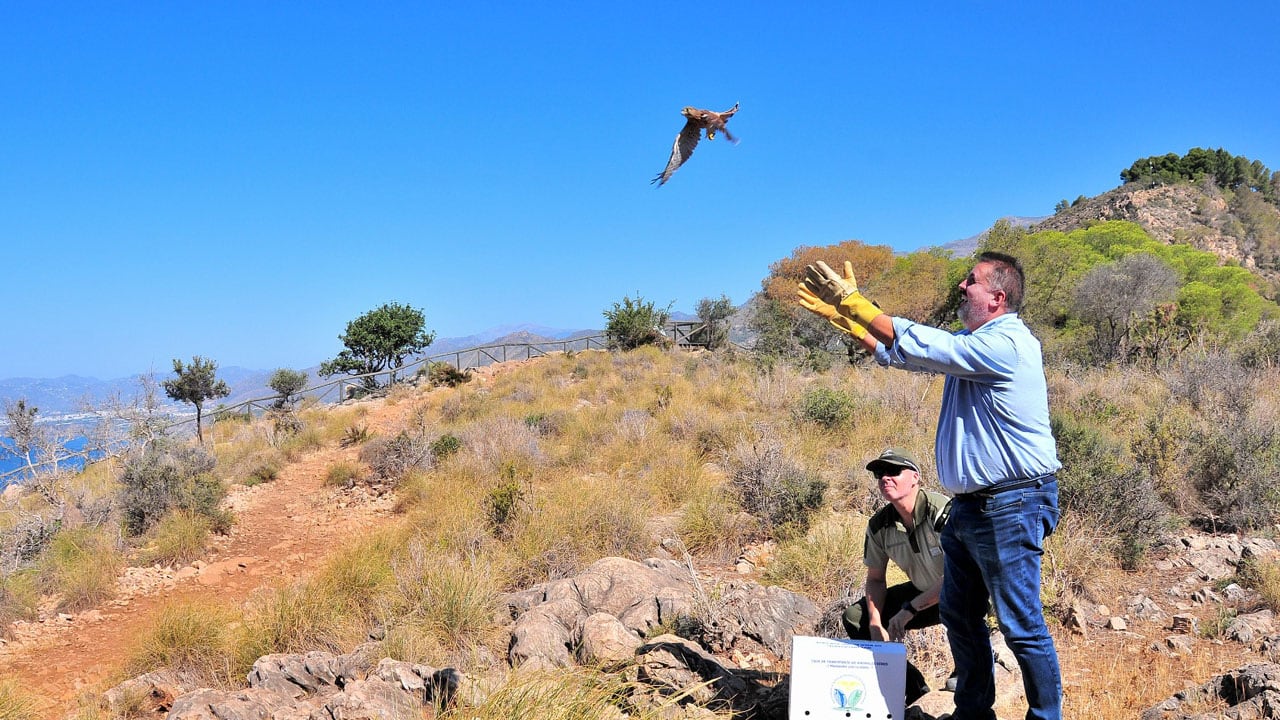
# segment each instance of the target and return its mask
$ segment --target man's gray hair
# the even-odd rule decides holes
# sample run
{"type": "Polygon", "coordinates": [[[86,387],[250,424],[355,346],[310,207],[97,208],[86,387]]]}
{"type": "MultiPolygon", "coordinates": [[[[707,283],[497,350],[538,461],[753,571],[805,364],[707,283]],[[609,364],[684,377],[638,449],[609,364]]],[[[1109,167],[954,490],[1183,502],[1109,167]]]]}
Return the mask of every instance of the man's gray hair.
{"type": "Polygon", "coordinates": [[[1013,256],[997,252],[984,252],[977,255],[977,263],[989,263],[992,267],[988,279],[989,286],[994,290],[1005,292],[1007,311],[1015,313],[1019,311],[1024,298],[1025,276],[1021,263],[1013,256]]]}

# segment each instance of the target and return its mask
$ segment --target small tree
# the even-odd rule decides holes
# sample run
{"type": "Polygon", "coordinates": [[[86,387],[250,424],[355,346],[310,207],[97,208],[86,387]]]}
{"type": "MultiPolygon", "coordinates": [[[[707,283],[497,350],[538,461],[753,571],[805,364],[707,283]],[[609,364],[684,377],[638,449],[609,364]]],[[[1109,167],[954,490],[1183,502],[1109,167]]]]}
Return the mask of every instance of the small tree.
{"type": "Polygon", "coordinates": [[[704,328],[696,334],[695,339],[704,343],[708,350],[716,350],[726,345],[729,340],[729,318],[734,314],[734,308],[729,298],[722,294],[718,299],[704,298],[699,301],[696,307],[697,316],[704,324],[704,328]]]}
{"type": "MultiPolygon", "coordinates": [[[[338,337],[346,347],[332,360],[321,363],[320,374],[327,377],[340,373],[355,375],[370,374],[390,369],[394,371],[402,366],[406,358],[423,350],[435,340],[435,334],[425,329],[425,317],[422,311],[409,306],[393,302],[367,312],[347,324],[346,331],[338,337]]],[[[377,387],[376,379],[367,377],[364,385],[369,388],[377,387]]]]}
{"type": "Polygon", "coordinates": [[[663,337],[663,329],[670,317],[670,305],[665,309],[657,309],[653,302],[647,302],[639,296],[634,300],[626,296],[621,303],[614,303],[611,309],[605,310],[603,314],[607,321],[605,331],[610,349],[630,350],[645,345],[662,343],[663,337]]]}
{"type": "Polygon", "coordinates": [[[1095,331],[1096,353],[1102,360],[1127,359],[1134,347],[1134,333],[1141,321],[1148,319],[1160,304],[1173,300],[1178,291],[1179,281],[1177,273],[1160,259],[1147,253],[1133,253],[1115,262],[1098,266],[1085,274],[1075,289],[1075,309],[1081,320],[1093,326],[1095,331]]]}
{"type": "Polygon", "coordinates": [[[295,395],[305,388],[308,378],[307,372],[283,368],[274,371],[267,384],[281,396],[274,405],[278,408],[283,408],[292,404],[295,395]]]}
{"type": "Polygon", "coordinates": [[[177,401],[191,403],[196,407],[197,432],[198,440],[203,444],[202,427],[202,408],[206,400],[225,397],[231,393],[227,384],[216,377],[216,363],[212,360],[193,355],[191,364],[186,367],[180,359],[173,359],[174,372],[178,377],[163,382],[164,390],[169,397],[177,401]]]}
{"type": "Polygon", "coordinates": [[[12,452],[18,457],[24,459],[28,470],[34,470],[33,452],[40,446],[40,433],[35,420],[39,408],[27,406],[25,399],[21,398],[11,403],[6,401],[5,412],[8,422],[7,432],[12,440],[13,447],[12,452]]]}

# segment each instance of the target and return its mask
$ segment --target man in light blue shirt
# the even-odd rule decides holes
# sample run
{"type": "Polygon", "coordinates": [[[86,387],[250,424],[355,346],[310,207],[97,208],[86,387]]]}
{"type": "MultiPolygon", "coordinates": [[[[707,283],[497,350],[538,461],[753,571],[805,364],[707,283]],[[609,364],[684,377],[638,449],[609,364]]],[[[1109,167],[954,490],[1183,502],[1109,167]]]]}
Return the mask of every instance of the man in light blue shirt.
{"type": "Polygon", "coordinates": [[[862,341],[882,366],[946,374],[936,437],[936,463],[941,484],[956,496],[941,538],[945,561],[940,607],[957,670],[954,720],[994,720],[995,683],[992,649],[984,618],[989,598],[1002,631],[1021,668],[1028,703],[1027,720],[1060,720],[1062,687],[1056,649],[1044,620],[1040,599],[1042,542],[1053,532],[1059,518],[1055,472],[1061,468],[1050,429],[1047,394],[1040,343],[1017,315],[1022,303],[1025,278],[1017,259],[1000,253],[983,253],[959,287],[963,295],[958,314],[966,329],[954,334],[885,314],[859,292],[848,264],[843,278],[822,263],[809,267],[799,295],[802,306],[827,317],[832,309],[868,331],[862,341]]]}

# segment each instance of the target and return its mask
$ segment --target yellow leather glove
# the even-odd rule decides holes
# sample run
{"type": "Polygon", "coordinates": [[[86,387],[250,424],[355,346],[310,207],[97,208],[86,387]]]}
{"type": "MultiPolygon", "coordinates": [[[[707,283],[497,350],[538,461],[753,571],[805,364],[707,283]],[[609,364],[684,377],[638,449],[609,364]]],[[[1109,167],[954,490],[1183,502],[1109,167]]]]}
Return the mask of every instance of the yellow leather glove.
{"type": "Polygon", "coordinates": [[[848,294],[859,291],[853,273],[851,261],[844,261],[844,276],[837,275],[823,260],[816,263],[806,266],[804,284],[808,290],[830,306],[837,306],[848,294]]]}
{"type": "Polygon", "coordinates": [[[798,286],[797,294],[799,304],[804,308],[829,320],[834,320],[835,318],[842,317],[835,306],[826,302],[811,291],[803,284],[803,283],[798,286]]]}
{"type": "MultiPolygon", "coordinates": [[[[867,335],[867,329],[855,321],[840,314],[836,307],[825,302],[807,288],[804,284],[799,284],[797,292],[800,306],[825,318],[836,328],[851,335],[860,340],[867,335]]],[[[851,263],[846,262],[846,275],[852,277],[851,263]]]]}
{"type": "Polygon", "coordinates": [[[838,314],[835,318],[829,318],[829,322],[834,326],[842,331],[847,333],[859,340],[863,339],[867,336],[868,330],[857,322],[838,314]]]}
{"type": "Polygon", "coordinates": [[[852,271],[851,263],[845,262],[845,278],[839,275],[821,260],[814,265],[807,266],[804,284],[808,290],[828,304],[835,306],[838,312],[864,326],[870,326],[873,320],[883,313],[878,307],[859,292],[852,271]]]}
{"type": "Polygon", "coordinates": [[[869,327],[874,319],[884,313],[874,302],[869,300],[859,292],[856,291],[845,297],[837,308],[841,315],[853,319],[858,323],[869,327]]]}

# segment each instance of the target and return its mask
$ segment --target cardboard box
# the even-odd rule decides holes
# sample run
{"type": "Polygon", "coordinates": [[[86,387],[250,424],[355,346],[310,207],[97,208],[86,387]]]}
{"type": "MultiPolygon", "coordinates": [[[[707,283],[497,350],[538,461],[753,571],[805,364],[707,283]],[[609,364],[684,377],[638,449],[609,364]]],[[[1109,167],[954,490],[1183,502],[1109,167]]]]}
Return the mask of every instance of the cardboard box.
{"type": "Polygon", "coordinates": [[[789,712],[790,720],[830,719],[887,720],[900,720],[904,717],[906,657],[904,644],[896,643],[795,636],[793,640],[789,712]]]}

